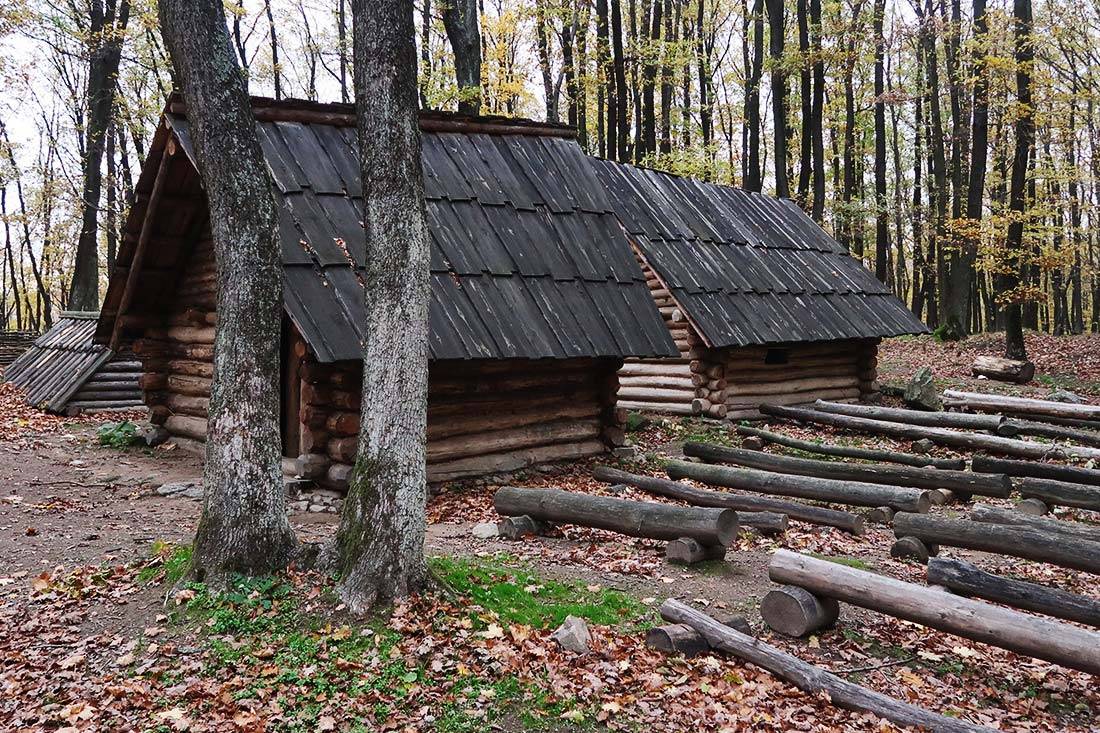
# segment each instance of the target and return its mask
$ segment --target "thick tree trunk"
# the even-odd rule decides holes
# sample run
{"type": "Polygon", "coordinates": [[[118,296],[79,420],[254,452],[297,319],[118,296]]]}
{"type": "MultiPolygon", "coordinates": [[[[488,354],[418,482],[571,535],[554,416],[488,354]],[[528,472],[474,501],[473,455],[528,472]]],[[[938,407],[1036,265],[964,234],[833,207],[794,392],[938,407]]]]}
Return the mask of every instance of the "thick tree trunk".
{"type": "Polygon", "coordinates": [[[988,573],[966,561],[936,557],[929,559],[927,569],[927,582],[966,596],[972,596],[1022,609],[1093,626],[1100,627],[1100,601],[1058,589],[988,573]]]}
{"type": "Polygon", "coordinates": [[[761,132],[760,109],[760,87],[764,58],[763,44],[764,26],[764,0],[754,0],[752,12],[753,46],[751,69],[746,79],[746,123],[748,127],[748,137],[747,167],[744,178],[744,188],[749,191],[761,192],[762,188],[762,171],[760,159],[760,140],[761,132]]]}
{"type": "Polygon", "coordinates": [[[823,222],[825,199],[825,158],[823,136],[825,80],[825,62],[822,45],[822,7],[821,0],[809,0],[810,20],[809,33],[813,83],[811,113],[813,127],[811,131],[814,163],[813,171],[811,217],[819,223],[823,222]]]}
{"type": "MultiPolygon", "coordinates": [[[[973,57],[973,99],[971,125],[971,145],[969,178],[967,188],[966,219],[970,231],[962,236],[960,263],[972,280],[975,276],[974,268],[981,239],[980,226],[985,198],[985,183],[988,155],[988,92],[989,83],[986,59],[988,52],[988,20],[986,14],[986,0],[973,0],[973,42],[976,47],[973,57]]],[[[971,301],[971,310],[978,309],[976,299],[971,301]]]]}
{"type": "Polygon", "coordinates": [[[688,625],[700,633],[714,649],[730,654],[767,670],[778,677],[787,680],[803,691],[813,695],[823,694],[838,707],[859,712],[868,712],[903,726],[910,726],[940,733],[991,733],[991,729],[928,711],[855,684],[790,655],[755,638],[724,625],[707,615],[675,599],[670,599],[661,604],[660,613],[666,621],[688,625]]]}
{"type": "Polygon", "coordinates": [[[609,530],[632,536],[666,540],[688,537],[707,547],[730,545],[737,536],[738,524],[736,511],[718,508],[684,507],[585,494],[552,489],[533,489],[505,487],[498,490],[494,497],[494,507],[501,516],[527,515],[534,519],[557,523],[566,523],[609,530]]]}
{"type": "Polygon", "coordinates": [[[958,520],[899,511],[892,520],[895,537],[915,537],[926,544],[950,546],[1014,556],[1100,574],[1100,543],[1077,540],[1069,542],[1066,537],[1028,527],[986,524],[967,520],[958,520]]]}
{"type": "Polygon", "coordinates": [[[221,3],[214,0],[160,0],[160,26],[185,98],[191,135],[210,210],[209,218],[217,266],[217,322],[211,379],[204,473],[205,498],[194,545],[192,571],[195,577],[218,583],[229,573],[264,574],[285,569],[296,541],[286,515],[286,497],[282,479],[279,416],[280,333],[282,309],[282,271],[276,210],[247,92],[232,47],[221,3]]]}
{"type": "Polygon", "coordinates": [[[874,449],[870,449],[801,440],[782,434],[747,426],[737,426],[736,431],[739,435],[757,437],[767,442],[807,452],[879,462],[895,463],[919,467],[926,466],[948,470],[963,470],[966,462],[962,459],[938,459],[929,456],[874,449]]]}
{"type": "Polygon", "coordinates": [[[824,479],[814,477],[772,473],[765,471],[725,467],[679,461],[668,461],[665,467],[669,476],[674,479],[687,478],[712,485],[774,495],[789,496],[827,502],[869,507],[890,506],[901,511],[927,512],[931,505],[931,498],[926,491],[861,482],[824,479]]]}
{"type": "Polygon", "coordinates": [[[1022,512],[984,504],[975,504],[971,510],[970,518],[974,521],[988,523],[1030,527],[1045,532],[1063,535],[1069,538],[1093,542],[1100,542],[1100,526],[1060,520],[1026,514],[1022,512]]]}
{"type": "Polygon", "coordinates": [[[354,80],[360,161],[365,211],[366,256],[362,402],[372,408],[362,414],[357,456],[336,539],[340,593],[352,613],[362,613],[377,603],[385,603],[420,590],[427,577],[423,554],[426,493],[426,417],[427,395],[428,248],[417,107],[417,68],[413,38],[413,2],[405,0],[381,3],[353,0],[354,80]]]}
{"type": "Polygon", "coordinates": [[[1096,486],[1100,487],[1100,470],[1055,464],[1003,459],[978,454],[974,456],[971,462],[971,471],[987,473],[999,473],[1016,477],[1033,477],[1096,486]]]}
{"type": "Polygon", "coordinates": [[[883,29],[885,10],[885,0],[875,0],[873,21],[875,42],[874,88],[874,117],[875,161],[874,167],[876,232],[875,273],[880,281],[887,282],[889,275],[889,216],[886,203],[887,187],[886,125],[885,120],[885,71],[884,67],[885,41],[883,29]]]}
{"type": "Polygon", "coordinates": [[[978,415],[940,411],[935,412],[864,405],[839,403],[819,400],[814,403],[814,409],[819,411],[911,425],[988,431],[1004,437],[1013,437],[1018,432],[1011,422],[999,415],[978,415]]]}
{"type": "Polygon", "coordinates": [[[768,574],[774,582],[799,586],[815,594],[883,613],[1019,653],[1095,674],[1100,673],[1100,635],[1074,626],[955,596],[945,591],[921,586],[824,560],[780,549],[773,555],[768,574]]]}
{"type": "Polygon", "coordinates": [[[786,72],[783,65],[783,58],[785,42],[785,0],[767,0],[767,7],[769,30],[769,52],[771,63],[771,83],[773,138],[773,166],[775,173],[775,183],[776,197],[789,199],[790,195],[787,167],[788,159],[787,95],[786,80],[786,72]]]}
{"type": "Polygon", "coordinates": [[[972,375],[976,377],[983,376],[994,380],[1018,384],[1023,384],[1031,381],[1034,376],[1035,366],[1031,361],[1021,361],[983,355],[976,358],[972,366],[972,375]]]}
{"type": "Polygon", "coordinates": [[[1006,499],[1013,488],[1008,476],[880,464],[862,464],[808,459],[692,442],[684,444],[684,455],[696,457],[708,462],[730,463],[758,470],[831,479],[927,489],[945,489],[1006,499]]]}
{"type": "MultiPolygon", "coordinates": [[[[636,475],[605,466],[596,466],[592,474],[597,480],[630,485],[657,496],[679,500],[697,506],[737,509],[739,520],[743,513],[779,513],[800,521],[827,526],[832,526],[857,535],[862,534],[865,528],[863,518],[851,513],[769,498],[700,489],[688,484],[655,477],[636,475]]],[[[748,521],[743,523],[752,526],[748,521]]]]}
{"type": "Polygon", "coordinates": [[[813,172],[812,109],[812,91],[811,60],[807,11],[807,0],[796,0],[796,20],[799,49],[799,89],[801,120],[799,173],[796,192],[798,202],[805,210],[810,211],[810,184],[813,172]]]}
{"type": "MultiPolygon", "coordinates": [[[[615,155],[609,151],[609,156],[621,162],[629,162],[629,120],[627,114],[627,92],[621,6],[621,0],[610,0],[611,8],[611,26],[612,60],[615,96],[614,100],[615,112],[614,119],[616,131],[614,143],[615,155]]],[[[609,143],[612,134],[609,129],[609,143]]]]}
{"type": "Polygon", "coordinates": [[[70,310],[99,311],[98,220],[102,187],[101,165],[111,118],[113,113],[118,71],[130,10],[129,0],[105,0],[92,0],[89,5],[90,20],[86,35],[89,40],[89,65],[87,83],[88,112],[85,127],[84,157],[82,162],[83,180],[81,203],[81,228],[75,257],[73,278],[66,307],[70,310]]]}
{"type": "Polygon", "coordinates": [[[481,43],[477,0],[447,0],[442,6],[442,16],[444,27],[454,53],[456,79],[459,91],[458,112],[465,114],[475,115],[479,113],[481,98],[481,43]]]}

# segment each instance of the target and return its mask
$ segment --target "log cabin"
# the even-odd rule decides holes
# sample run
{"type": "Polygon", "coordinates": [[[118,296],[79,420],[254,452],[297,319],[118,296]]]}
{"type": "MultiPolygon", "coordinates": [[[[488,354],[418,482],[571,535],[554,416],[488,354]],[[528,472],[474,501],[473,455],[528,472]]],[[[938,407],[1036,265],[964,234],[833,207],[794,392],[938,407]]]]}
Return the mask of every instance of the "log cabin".
{"type": "Polygon", "coordinates": [[[877,391],[877,349],[881,338],[928,332],[926,328],[889,289],[791,201],[614,162],[596,160],[595,164],[679,352],[675,358],[629,358],[620,372],[619,406],[627,409],[740,420],[760,417],[759,403],[794,405],[821,399],[848,401],[868,398],[877,391]]]}
{"type": "MultiPolygon", "coordinates": [[[[626,358],[675,357],[677,351],[605,191],[570,128],[522,120],[424,112],[421,117],[424,180],[431,263],[427,471],[432,482],[519,469],[536,464],[595,455],[623,443],[623,411],[616,408],[617,372],[626,358]]],[[[364,337],[362,199],[352,106],[254,98],[253,110],[278,209],[283,269],[284,307],[281,421],[284,456],[293,460],[299,474],[333,488],[344,488],[354,460],[361,404],[361,344],[364,337]]],[[[217,275],[206,202],[191,143],[185,108],[179,97],[170,99],[142,170],[95,335],[104,345],[130,344],[142,363],[141,385],[153,419],[180,440],[205,440],[217,317],[217,275]]]]}

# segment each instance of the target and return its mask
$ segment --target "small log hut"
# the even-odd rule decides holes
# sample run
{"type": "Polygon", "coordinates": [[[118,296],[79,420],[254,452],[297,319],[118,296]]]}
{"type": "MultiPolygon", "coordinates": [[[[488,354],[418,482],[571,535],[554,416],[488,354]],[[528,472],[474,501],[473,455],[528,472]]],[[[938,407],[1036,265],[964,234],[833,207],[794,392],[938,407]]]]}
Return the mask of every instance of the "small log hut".
{"type": "MultiPolygon", "coordinates": [[[[616,408],[617,372],[626,357],[669,357],[677,353],[605,191],[570,128],[522,120],[425,113],[421,117],[424,181],[431,246],[430,360],[428,422],[428,469],[430,482],[514,470],[535,464],[595,455],[623,443],[623,411],[616,408]]],[[[363,315],[361,195],[353,112],[351,106],[257,99],[252,104],[279,211],[284,280],[282,433],[285,457],[295,458],[299,473],[334,488],[344,488],[355,456],[361,401],[361,348],[363,315]]],[[[216,271],[205,199],[190,142],[185,107],[174,97],[150,146],[98,325],[97,340],[109,344],[130,343],[144,365],[141,383],[154,420],[179,439],[205,440],[217,314],[216,271]]]]}
{"type": "Polygon", "coordinates": [[[596,165],[679,352],[677,358],[630,358],[620,372],[619,406],[629,409],[739,420],[760,417],[757,407],[762,402],[784,405],[809,403],[819,399],[853,401],[876,393],[877,344],[884,337],[928,332],[926,328],[893,294],[793,202],[638,167],[600,160],[596,165]]]}

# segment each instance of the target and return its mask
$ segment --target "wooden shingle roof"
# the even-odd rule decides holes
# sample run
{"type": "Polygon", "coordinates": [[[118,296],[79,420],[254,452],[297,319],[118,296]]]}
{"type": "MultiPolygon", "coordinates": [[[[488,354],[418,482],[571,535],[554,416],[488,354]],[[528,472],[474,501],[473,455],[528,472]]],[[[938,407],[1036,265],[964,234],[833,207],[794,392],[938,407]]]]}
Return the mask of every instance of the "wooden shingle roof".
{"type": "Polygon", "coordinates": [[[710,346],[723,347],[890,336],[927,332],[927,328],[875,276],[805,214],[794,202],[610,161],[593,161],[627,233],[710,346]]]}
{"type": "Polygon", "coordinates": [[[62,410],[69,400],[92,374],[112,357],[113,352],[105,346],[92,343],[99,313],[95,312],[63,312],[51,328],[39,337],[30,348],[5,370],[4,378],[25,391],[27,404],[56,412],[62,410]]]}

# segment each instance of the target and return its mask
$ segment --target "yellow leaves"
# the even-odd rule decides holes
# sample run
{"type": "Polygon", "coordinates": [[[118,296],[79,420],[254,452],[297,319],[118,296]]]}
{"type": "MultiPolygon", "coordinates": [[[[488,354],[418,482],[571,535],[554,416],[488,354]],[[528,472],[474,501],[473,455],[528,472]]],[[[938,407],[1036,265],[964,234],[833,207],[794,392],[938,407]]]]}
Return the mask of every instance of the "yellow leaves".
{"type": "Polygon", "coordinates": [[[924,679],[910,671],[908,668],[902,668],[899,672],[898,676],[909,686],[914,688],[918,688],[922,687],[926,684],[924,679]]]}
{"type": "Polygon", "coordinates": [[[69,670],[83,665],[86,660],[86,655],[82,652],[77,652],[68,656],[59,663],[59,667],[64,670],[69,670]]]}

